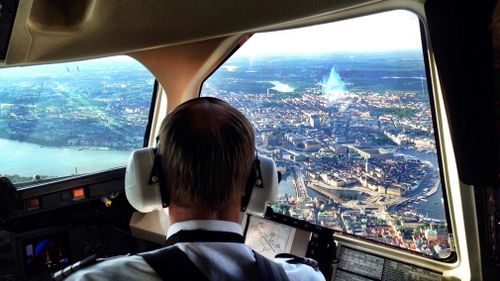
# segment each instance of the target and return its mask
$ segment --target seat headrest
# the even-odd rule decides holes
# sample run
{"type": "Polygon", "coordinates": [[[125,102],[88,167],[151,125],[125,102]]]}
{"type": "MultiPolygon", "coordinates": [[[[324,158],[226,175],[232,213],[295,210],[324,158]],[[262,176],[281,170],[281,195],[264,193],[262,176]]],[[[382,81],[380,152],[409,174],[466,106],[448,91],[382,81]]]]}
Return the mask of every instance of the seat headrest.
{"type": "MultiPolygon", "coordinates": [[[[155,158],[155,152],[154,148],[141,148],[132,152],[126,169],[125,178],[125,188],[126,198],[133,207],[140,212],[145,213],[163,209],[159,183],[151,181],[151,177],[155,158]]],[[[254,186],[246,212],[254,215],[263,216],[266,210],[266,203],[276,198],[278,185],[278,175],[274,161],[270,158],[259,155],[260,165],[260,169],[262,177],[262,187],[254,186]]]]}

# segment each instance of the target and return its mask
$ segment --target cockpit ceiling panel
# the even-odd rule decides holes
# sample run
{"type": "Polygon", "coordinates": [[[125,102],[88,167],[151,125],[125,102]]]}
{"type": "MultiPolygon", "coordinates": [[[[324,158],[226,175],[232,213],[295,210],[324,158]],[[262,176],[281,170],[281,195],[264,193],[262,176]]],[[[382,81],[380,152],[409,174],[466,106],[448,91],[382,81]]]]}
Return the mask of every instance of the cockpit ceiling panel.
{"type": "Polygon", "coordinates": [[[275,28],[285,24],[314,18],[379,1],[369,0],[352,0],[318,1],[313,5],[308,1],[295,0],[269,1],[264,0],[242,1],[221,0],[217,1],[165,1],[105,0],[107,1],[87,0],[66,1],[62,0],[28,0],[20,2],[19,10],[11,41],[11,47],[5,61],[7,65],[37,64],[38,63],[104,56],[199,41],[242,33],[249,33],[259,30],[275,28]]]}

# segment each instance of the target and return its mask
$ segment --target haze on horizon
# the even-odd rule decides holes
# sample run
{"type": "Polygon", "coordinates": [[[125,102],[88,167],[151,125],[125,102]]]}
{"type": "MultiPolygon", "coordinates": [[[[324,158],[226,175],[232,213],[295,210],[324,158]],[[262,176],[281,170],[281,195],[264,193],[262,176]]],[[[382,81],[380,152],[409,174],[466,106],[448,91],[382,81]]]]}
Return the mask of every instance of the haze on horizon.
{"type": "Polygon", "coordinates": [[[421,50],[422,46],[418,16],[412,12],[404,10],[396,10],[357,18],[289,30],[260,33],[254,35],[239,49],[238,54],[242,57],[255,57],[262,56],[315,54],[341,52],[347,52],[351,53],[362,52],[406,51],[415,50],[421,50]]]}

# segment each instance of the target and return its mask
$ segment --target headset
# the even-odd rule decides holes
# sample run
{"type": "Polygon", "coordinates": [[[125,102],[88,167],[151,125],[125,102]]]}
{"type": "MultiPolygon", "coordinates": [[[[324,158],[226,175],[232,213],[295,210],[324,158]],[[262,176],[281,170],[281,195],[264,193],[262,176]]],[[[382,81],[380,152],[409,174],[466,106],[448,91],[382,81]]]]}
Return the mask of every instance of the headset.
{"type": "MultiPolygon", "coordinates": [[[[157,147],[149,147],[139,149],[133,151],[130,157],[126,168],[125,179],[125,191],[127,199],[132,206],[140,212],[146,213],[161,209],[168,207],[170,200],[170,189],[166,186],[160,158],[157,147]]],[[[249,213],[253,215],[264,216],[266,210],[267,202],[276,199],[279,176],[274,161],[270,158],[260,155],[256,153],[241,202],[241,211],[249,213]]]]}

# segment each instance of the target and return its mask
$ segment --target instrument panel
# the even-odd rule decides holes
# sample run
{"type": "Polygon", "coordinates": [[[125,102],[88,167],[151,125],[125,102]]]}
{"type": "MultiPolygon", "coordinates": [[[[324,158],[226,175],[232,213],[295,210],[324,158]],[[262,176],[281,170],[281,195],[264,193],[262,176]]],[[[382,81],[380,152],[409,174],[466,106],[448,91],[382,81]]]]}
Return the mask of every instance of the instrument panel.
{"type": "MultiPolygon", "coordinates": [[[[107,257],[150,250],[162,246],[131,236],[129,222],[134,210],[128,203],[123,193],[123,170],[116,170],[106,173],[63,180],[38,187],[17,189],[6,198],[16,199],[9,203],[10,208],[0,215],[0,281],[29,280],[51,280],[51,274],[96,253],[98,257],[107,257]]],[[[331,230],[286,216],[272,213],[272,208],[265,218],[249,216],[245,226],[246,243],[259,252],[270,258],[279,253],[290,253],[315,259],[319,262],[319,268],[329,280],[406,280],[429,281],[442,280],[442,273],[371,253],[352,247],[348,244],[335,242],[331,230]]]]}
{"type": "Polygon", "coordinates": [[[0,245],[0,281],[27,280],[51,280],[51,274],[86,257],[96,253],[100,256],[106,257],[138,251],[137,242],[117,226],[87,226],[70,225],[59,227],[51,227],[20,233],[5,230],[1,230],[0,239],[5,242],[0,245]]]}
{"type": "Polygon", "coordinates": [[[128,203],[123,192],[123,184],[124,168],[111,171],[52,182],[32,187],[10,187],[9,193],[5,192],[9,187],[4,184],[0,186],[9,202],[1,202],[5,207],[0,215],[0,281],[29,280],[51,280],[51,274],[96,253],[99,258],[143,251],[159,246],[137,239],[130,234],[129,224],[133,209],[128,203]]]}
{"type": "Polygon", "coordinates": [[[356,250],[347,246],[340,246],[338,253],[338,261],[334,275],[334,280],[341,281],[367,281],[371,280],[390,281],[400,281],[404,280],[421,281],[438,281],[442,280],[442,273],[383,257],[356,250]]]}
{"type": "Polygon", "coordinates": [[[355,249],[347,244],[335,242],[331,246],[320,233],[325,230],[292,218],[275,214],[266,218],[250,217],[246,226],[246,243],[262,255],[272,259],[276,254],[286,252],[296,255],[309,257],[317,260],[324,275],[332,277],[326,280],[346,281],[440,281],[443,277],[442,273],[378,255],[355,249]],[[329,246],[331,251],[325,251],[329,246]]]}

